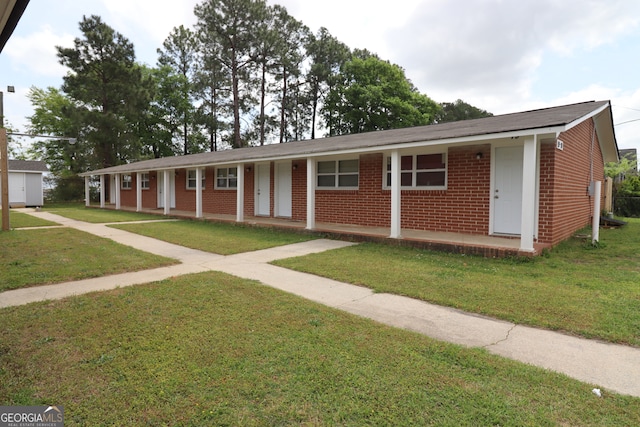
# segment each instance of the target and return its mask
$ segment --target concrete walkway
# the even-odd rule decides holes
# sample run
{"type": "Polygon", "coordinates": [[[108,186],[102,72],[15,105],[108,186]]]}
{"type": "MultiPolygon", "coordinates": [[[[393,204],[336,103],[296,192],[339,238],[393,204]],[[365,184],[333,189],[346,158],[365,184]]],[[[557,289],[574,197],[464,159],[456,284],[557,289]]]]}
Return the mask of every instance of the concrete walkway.
{"type": "Polygon", "coordinates": [[[72,220],[44,212],[28,212],[32,215],[113,240],[138,249],[179,260],[179,265],[132,273],[122,274],[67,283],[8,291],[0,294],[0,308],[28,303],[155,281],[178,275],[214,270],[258,281],[270,286],[322,304],[393,326],[418,332],[436,339],[471,347],[482,347],[495,354],[559,372],[577,379],[614,392],[640,397],[640,349],[636,348],[583,339],[488,318],[395,295],[374,293],[369,289],[286,269],[268,264],[272,260],[304,255],[347,246],[351,243],[323,239],[230,256],[223,256],[190,249],[112,228],[102,224],[90,224],[72,220]]]}

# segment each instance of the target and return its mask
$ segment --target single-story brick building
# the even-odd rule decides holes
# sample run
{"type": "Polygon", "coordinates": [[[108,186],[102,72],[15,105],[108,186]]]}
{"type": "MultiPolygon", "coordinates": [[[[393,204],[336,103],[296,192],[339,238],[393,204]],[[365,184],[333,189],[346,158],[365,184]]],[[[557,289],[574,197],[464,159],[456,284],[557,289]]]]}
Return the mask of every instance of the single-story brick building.
{"type": "Polygon", "coordinates": [[[247,218],[279,218],[303,223],[307,230],[316,230],[319,223],[385,228],[388,238],[399,239],[413,231],[454,233],[467,236],[493,236],[516,240],[518,253],[535,253],[540,247],[556,245],[590,222],[594,213],[594,183],[604,181],[604,163],[618,160],[618,152],[609,101],[581,103],[472,120],[287,143],[142,161],[85,173],[88,202],[90,176],[99,176],[101,181],[101,207],[109,200],[117,209],[126,208],[139,210],[160,209],[167,215],[173,210],[192,212],[198,219],[208,214],[233,215],[239,223],[247,218]]]}

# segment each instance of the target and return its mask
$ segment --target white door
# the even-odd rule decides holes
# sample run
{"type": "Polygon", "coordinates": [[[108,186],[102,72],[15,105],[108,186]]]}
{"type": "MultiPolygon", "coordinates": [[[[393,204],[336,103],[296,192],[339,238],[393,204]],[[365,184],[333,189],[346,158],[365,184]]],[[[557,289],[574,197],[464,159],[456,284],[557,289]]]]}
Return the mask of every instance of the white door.
{"type": "Polygon", "coordinates": [[[43,195],[42,174],[36,173],[31,173],[29,174],[25,174],[26,194],[26,206],[43,206],[43,195]]]}
{"type": "Polygon", "coordinates": [[[157,190],[157,204],[158,208],[164,208],[164,173],[170,173],[170,208],[176,208],[175,189],[175,175],[173,171],[169,171],[167,172],[157,172],[157,190]]]}
{"type": "Polygon", "coordinates": [[[110,177],[109,196],[109,202],[113,204],[117,203],[116,202],[116,179],[115,175],[111,175],[110,177]]]}
{"type": "Polygon", "coordinates": [[[9,193],[9,206],[24,206],[26,202],[26,192],[25,173],[13,173],[9,172],[8,177],[9,187],[8,185],[9,193]]]}
{"type": "Polygon", "coordinates": [[[521,231],[522,202],[523,166],[523,147],[503,147],[495,149],[494,188],[493,200],[494,204],[493,215],[493,232],[500,234],[520,235],[521,231]]]}
{"type": "Polygon", "coordinates": [[[291,162],[285,162],[276,164],[276,208],[275,216],[280,217],[285,217],[290,218],[292,215],[292,181],[291,162]]]}
{"type": "Polygon", "coordinates": [[[255,214],[258,216],[270,216],[270,164],[264,164],[262,165],[257,165],[256,175],[255,196],[255,214]]]}

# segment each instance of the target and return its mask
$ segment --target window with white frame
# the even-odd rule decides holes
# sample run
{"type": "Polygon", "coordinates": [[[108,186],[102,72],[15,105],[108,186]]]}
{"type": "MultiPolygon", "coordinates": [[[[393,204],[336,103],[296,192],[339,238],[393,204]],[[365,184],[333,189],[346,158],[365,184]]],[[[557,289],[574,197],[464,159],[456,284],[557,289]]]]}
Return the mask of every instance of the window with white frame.
{"type": "Polygon", "coordinates": [[[237,188],[237,167],[231,167],[227,168],[216,168],[216,182],[215,187],[219,189],[233,189],[237,188]]]}
{"type": "Polygon", "coordinates": [[[130,190],[132,187],[132,175],[130,174],[125,174],[121,175],[121,189],[126,189],[130,190]]]}
{"type": "MultiPolygon", "coordinates": [[[[445,189],[447,172],[446,154],[441,153],[435,154],[425,154],[407,155],[401,156],[401,175],[401,187],[406,188],[445,189]]],[[[391,187],[391,157],[387,157],[386,170],[386,186],[391,187]]]]}
{"type": "Polygon", "coordinates": [[[149,189],[150,187],[150,178],[149,173],[143,173],[139,176],[141,176],[141,189],[149,189]]]}
{"type": "Polygon", "coordinates": [[[350,160],[318,161],[317,166],[317,188],[358,188],[359,182],[359,159],[348,159],[350,160]]]}
{"type": "MultiPolygon", "coordinates": [[[[194,169],[187,171],[187,175],[186,188],[189,189],[195,190],[196,188],[197,181],[196,180],[197,171],[194,169]]],[[[205,173],[202,173],[201,181],[202,183],[202,189],[204,189],[206,180],[205,177],[205,173]]]]}

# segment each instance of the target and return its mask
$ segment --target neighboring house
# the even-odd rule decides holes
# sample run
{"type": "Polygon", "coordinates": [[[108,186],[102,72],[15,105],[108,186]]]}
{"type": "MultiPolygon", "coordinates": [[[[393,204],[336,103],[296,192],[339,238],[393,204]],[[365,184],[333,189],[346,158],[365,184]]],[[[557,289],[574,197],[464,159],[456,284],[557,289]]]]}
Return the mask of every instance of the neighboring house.
{"type": "Polygon", "coordinates": [[[9,182],[9,206],[14,208],[27,206],[32,207],[38,207],[43,206],[44,199],[43,194],[43,174],[48,171],[46,164],[40,161],[9,160],[8,176],[9,182]]]}
{"type": "Polygon", "coordinates": [[[196,218],[211,214],[234,215],[237,222],[244,222],[246,216],[285,219],[304,223],[308,230],[322,229],[327,224],[339,224],[344,226],[384,228],[389,239],[400,239],[414,231],[441,232],[473,237],[483,236],[506,237],[516,242],[517,252],[530,254],[557,244],[590,223],[594,209],[594,182],[604,180],[604,163],[619,160],[610,102],[590,102],[464,121],[279,144],[142,161],[85,173],[88,205],[89,177],[99,176],[101,181],[101,206],[105,206],[107,195],[116,208],[161,209],[168,215],[172,209],[191,212],[196,218]]]}

